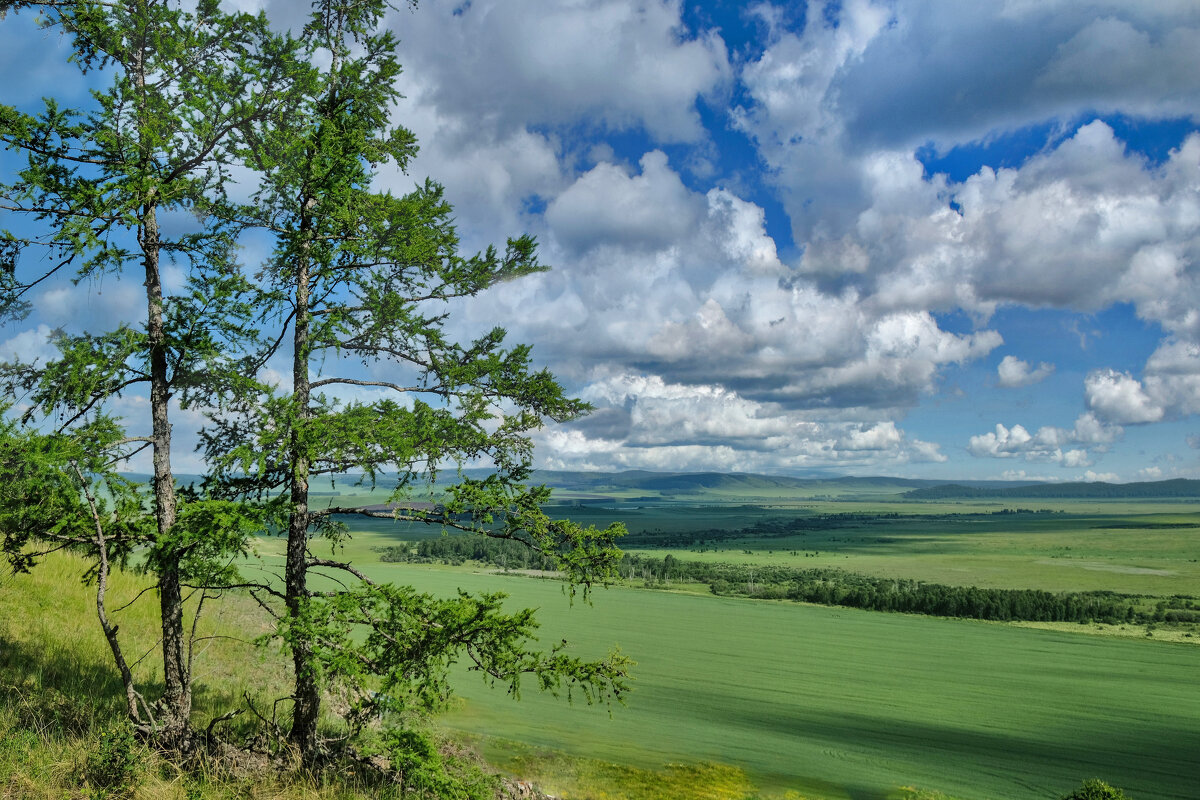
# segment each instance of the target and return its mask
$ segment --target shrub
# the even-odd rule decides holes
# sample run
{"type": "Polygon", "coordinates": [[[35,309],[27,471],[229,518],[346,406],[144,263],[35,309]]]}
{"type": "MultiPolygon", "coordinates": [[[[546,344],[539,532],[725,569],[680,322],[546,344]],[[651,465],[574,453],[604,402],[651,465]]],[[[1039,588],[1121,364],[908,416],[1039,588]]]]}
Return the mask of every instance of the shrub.
{"type": "Polygon", "coordinates": [[[83,779],[91,790],[91,796],[95,799],[125,796],[133,789],[141,764],[141,754],[131,726],[127,723],[118,723],[104,729],[100,734],[98,745],[88,756],[83,767],[83,779]]]}
{"type": "Polygon", "coordinates": [[[1062,800],[1130,800],[1122,790],[1097,779],[1091,779],[1083,782],[1080,788],[1062,798],[1062,800]]]}

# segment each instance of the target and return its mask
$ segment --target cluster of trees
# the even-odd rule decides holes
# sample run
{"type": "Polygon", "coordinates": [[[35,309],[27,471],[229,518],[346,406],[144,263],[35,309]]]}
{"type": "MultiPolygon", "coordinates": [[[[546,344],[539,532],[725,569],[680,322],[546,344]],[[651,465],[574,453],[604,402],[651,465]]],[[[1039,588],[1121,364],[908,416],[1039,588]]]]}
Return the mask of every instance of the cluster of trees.
{"type": "MultiPolygon", "coordinates": [[[[631,546],[644,546],[666,548],[690,547],[749,538],[784,538],[813,531],[822,531],[864,527],[870,525],[885,524],[901,519],[899,513],[891,512],[878,514],[848,512],[844,513],[811,515],[782,519],[764,519],[739,529],[710,529],[670,532],[659,529],[633,532],[627,536],[626,543],[631,546]]],[[[922,517],[904,516],[905,521],[911,521],[922,517]]]]}
{"type": "Polygon", "coordinates": [[[418,541],[415,546],[402,545],[380,548],[380,560],[386,562],[419,563],[434,563],[460,565],[470,561],[494,565],[504,569],[517,569],[551,571],[559,569],[557,556],[538,551],[519,540],[501,540],[479,537],[457,536],[444,536],[418,541]]]}
{"type": "Polygon", "coordinates": [[[344,719],[352,733],[385,711],[427,711],[447,698],[447,666],[459,657],[515,691],[523,674],[551,690],[567,681],[594,699],[623,693],[628,663],[618,654],[593,662],[532,647],[532,613],[503,611],[499,595],[433,598],[402,587],[375,584],[352,565],[316,551],[314,538],[336,541],[346,533],[340,515],[360,513],[419,521],[520,542],[550,558],[578,586],[615,575],[621,526],[583,528],[542,513],[548,490],[525,485],[531,469],[531,432],[548,420],[570,420],[589,410],[532,363],[529,347],[505,345],[503,328],[462,344],[446,332],[449,303],[541,269],[533,240],[525,235],[475,254],[463,254],[441,187],[430,180],[400,197],[374,188],[375,172],[386,163],[404,169],[417,149],[412,133],[392,123],[397,41],[385,28],[388,0],[317,0],[302,32],[279,31],[266,16],[235,12],[216,2],[0,0],[0,16],[29,13],[68,40],[81,80],[96,88],[86,108],[67,108],[48,98],[39,110],[0,105],[0,145],[15,153],[23,165],[0,182],[0,205],[15,227],[0,233],[0,316],[12,320],[28,314],[40,288],[67,277],[77,283],[131,270],[144,279],[144,315],[104,331],[56,331],[56,358],[0,365],[0,383],[13,402],[0,417],[0,544],[14,570],[30,570],[48,552],[67,548],[87,556],[98,618],[125,686],[128,716],[141,734],[184,755],[203,744],[191,725],[195,618],[228,589],[244,589],[275,619],[295,672],[289,739],[305,764],[316,767],[332,753],[318,726],[324,693],[336,685],[354,699],[344,719]],[[157,591],[162,633],[162,689],[153,696],[135,680],[104,597],[110,569],[133,562],[146,571],[157,591]],[[309,507],[309,484],[316,475],[351,472],[395,475],[397,512],[309,507]],[[173,467],[172,430],[182,408],[206,414],[201,447],[210,470],[199,486],[179,487],[173,467]],[[286,559],[278,575],[249,579],[236,569],[252,536],[273,531],[286,538],[286,559]],[[437,509],[403,507],[408,487],[433,483],[445,467],[481,461],[495,466],[487,477],[460,476],[437,509]],[[124,479],[118,469],[148,450],[154,471],[148,486],[124,479]],[[262,263],[243,265],[241,243],[250,235],[269,238],[271,251],[262,263]],[[133,391],[146,400],[144,417],[118,413],[118,402],[133,391]],[[368,386],[379,399],[342,401],[328,393],[368,386]],[[311,587],[316,572],[342,572],[337,589],[311,587]],[[182,284],[163,278],[170,264],[187,276],[182,284]],[[268,379],[278,362],[289,364],[284,381],[268,379]]]}

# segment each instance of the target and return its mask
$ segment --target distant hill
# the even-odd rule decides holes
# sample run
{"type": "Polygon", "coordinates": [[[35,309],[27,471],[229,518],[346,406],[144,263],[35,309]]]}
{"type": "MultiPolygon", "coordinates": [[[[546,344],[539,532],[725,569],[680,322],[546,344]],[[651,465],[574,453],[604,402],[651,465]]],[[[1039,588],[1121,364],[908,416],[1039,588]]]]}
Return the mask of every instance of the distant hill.
{"type": "Polygon", "coordinates": [[[1200,480],[1182,479],[1120,484],[1101,482],[1082,483],[1030,484],[1007,487],[982,487],[977,485],[945,484],[930,487],[916,488],[904,493],[905,498],[918,500],[1010,498],[1132,499],[1153,498],[1200,498],[1200,480]]]}
{"type": "MultiPolygon", "coordinates": [[[[791,491],[807,495],[844,494],[847,490],[863,494],[886,494],[913,500],[1051,498],[1078,499],[1200,498],[1200,480],[1183,479],[1119,484],[1101,482],[1037,483],[1013,481],[973,480],[950,483],[936,480],[873,476],[862,477],[821,474],[801,477],[742,473],[698,472],[656,472],[641,470],[602,472],[535,470],[531,478],[532,483],[543,483],[555,489],[582,495],[595,495],[597,500],[612,500],[605,493],[643,491],[664,496],[712,493],[753,497],[791,491]]],[[[328,487],[331,478],[340,489],[356,484],[360,477],[351,475],[322,476],[320,487],[316,481],[313,488],[320,490],[328,487]]],[[[381,475],[376,483],[380,489],[395,488],[396,478],[381,475]]],[[[491,470],[474,468],[462,471],[470,478],[484,478],[491,470]]],[[[440,477],[439,484],[456,481],[456,471],[447,469],[440,477]]],[[[178,474],[176,479],[183,484],[199,480],[201,476],[178,474]]],[[[150,475],[129,475],[136,480],[150,480],[150,475]]]]}
{"type": "MultiPolygon", "coordinates": [[[[942,486],[942,481],[881,476],[861,477],[822,475],[805,477],[769,475],[746,473],[694,472],[657,472],[634,470],[613,473],[569,471],[536,470],[531,480],[559,489],[583,492],[600,492],[622,490],[676,493],[711,491],[747,494],[785,490],[800,491],[810,494],[815,492],[852,489],[868,492],[894,493],[923,488],[942,486]]],[[[967,486],[999,488],[1017,486],[1020,482],[1004,481],[970,481],[967,486]]]]}
{"type": "MultiPolygon", "coordinates": [[[[945,481],[877,476],[857,477],[819,473],[806,476],[784,476],[747,473],[697,472],[658,472],[642,470],[611,472],[535,470],[531,478],[531,483],[542,483],[553,488],[578,493],[602,494],[608,492],[631,490],[672,494],[715,492],[749,495],[795,491],[807,494],[834,493],[851,489],[865,493],[874,492],[897,495],[907,491],[937,491],[946,486],[945,481]]],[[[314,489],[321,490],[333,484],[339,488],[355,486],[361,478],[357,474],[324,475],[313,483],[314,489]]],[[[962,482],[960,490],[989,491],[1023,486],[1020,482],[980,480],[962,482]]],[[[374,484],[380,489],[393,489],[396,485],[396,478],[381,474],[374,484]]],[[[480,479],[492,473],[490,469],[470,468],[462,471],[465,476],[480,479]]],[[[199,483],[203,476],[177,473],[176,478],[180,484],[199,483]]],[[[457,473],[451,469],[440,474],[438,484],[448,484],[457,480],[457,473]]],[[[126,476],[141,482],[150,482],[151,475],[131,473],[126,476]]]]}

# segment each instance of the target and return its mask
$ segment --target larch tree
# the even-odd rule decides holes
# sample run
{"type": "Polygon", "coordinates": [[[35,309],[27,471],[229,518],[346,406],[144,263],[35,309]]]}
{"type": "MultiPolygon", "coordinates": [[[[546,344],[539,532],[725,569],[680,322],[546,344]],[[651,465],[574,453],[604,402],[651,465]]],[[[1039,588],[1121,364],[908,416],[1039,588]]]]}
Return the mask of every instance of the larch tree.
{"type": "Polygon", "coordinates": [[[476,296],[495,284],[540,271],[534,239],[525,236],[464,256],[441,186],[430,181],[399,197],[373,187],[377,169],[388,163],[404,169],[417,150],[412,133],[391,123],[399,71],[395,37],[381,26],[389,7],[385,0],[318,0],[303,37],[320,68],[284,123],[251,146],[251,159],[264,181],[243,220],[273,235],[274,252],[262,271],[256,305],[273,310],[278,326],[259,362],[291,356],[291,387],[268,391],[235,414],[216,416],[206,434],[208,459],[221,471],[213,490],[237,497],[286,495],[286,558],[280,583],[263,582],[255,596],[279,602],[280,631],[292,655],[295,681],[290,739],[308,764],[319,761],[324,751],[318,728],[322,694],[335,685],[351,690],[350,726],[383,712],[434,708],[449,694],[448,668],[460,658],[516,693],[523,675],[532,675],[542,689],[574,688],[590,700],[618,696],[625,690],[628,661],[616,653],[598,661],[581,660],[558,647],[539,652],[532,644],[536,623],[531,612],[505,613],[501,595],[439,599],[402,587],[376,585],[352,565],[314,551],[312,536],[336,540],[345,533],[344,515],[367,514],[513,539],[556,558],[574,587],[612,578],[619,555],[614,543],[623,526],[599,529],[548,518],[541,508],[550,495],[545,487],[531,486],[532,432],[548,420],[571,420],[589,409],[567,395],[549,372],[533,368],[529,346],[506,347],[502,327],[461,345],[446,329],[453,301],[476,296]],[[316,476],[338,474],[395,475],[398,485],[389,511],[337,507],[313,508],[309,485],[316,476]],[[432,487],[444,469],[457,476],[432,509],[406,501],[413,487],[432,487]],[[468,479],[457,466],[483,462],[495,467],[486,479],[468,479]],[[341,571],[344,581],[311,583],[314,572],[341,571]],[[374,398],[342,400],[333,395],[365,390],[374,398]]]}
{"type": "Polygon", "coordinates": [[[69,38],[82,83],[98,85],[87,108],[66,109],[50,98],[38,113],[0,104],[0,145],[22,156],[25,165],[0,188],[0,207],[18,222],[0,235],[0,312],[11,318],[26,314],[38,288],[53,280],[94,281],[107,274],[134,270],[145,279],[145,316],[105,332],[56,332],[57,357],[46,363],[4,365],[4,381],[37,431],[6,428],[4,471],[4,548],[19,569],[31,566],[34,552],[70,545],[88,552],[101,585],[111,562],[138,546],[155,581],[160,604],[164,688],[156,703],[140,705],[100,598],[98,613],[127,686],[129,716],[161,745],[187,751],[191,746],[191,658],[183,610],[187,586],[229,582],[222,565],[237,552],[260,510],[223,501],[180,498],[172,465],[171,404],[216,402],[249,386],[235,355],[253,333],[250,310],[239,301],[243,280],[235,262],[234,236],[219,216],[203,213],[222,204],[228,174],[255,128],[274,121],[294,75],[287,58],[294,42],[271,34],[265,17],[225,13],[214,0],[183,4],[159,0],[56,2],[0,0],[0,18],[9,11],[37,13],[40,24],[69,38]],[[149,447],[153,466],[149,497],[114,472],[122,462],[149,447]],[[116,419],[111,414],[112,400],[139,390],[149,398],[147,419],[116,419]],[[174,294],[164,289],[164,268],[171,261],[186,269],[187,283],[174,294]],[[36,479],[47,481],[47,506],[36,504],[36,479]],[[58,519],[44,511],[56,504],[65,513],[58,519]]]}

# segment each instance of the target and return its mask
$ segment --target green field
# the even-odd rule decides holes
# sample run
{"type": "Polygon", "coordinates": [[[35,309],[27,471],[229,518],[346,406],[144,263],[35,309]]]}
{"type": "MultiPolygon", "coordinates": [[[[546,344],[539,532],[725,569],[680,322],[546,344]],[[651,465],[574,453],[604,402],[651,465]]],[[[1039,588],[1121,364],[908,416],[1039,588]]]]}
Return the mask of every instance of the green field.
{"type": "MultiPolygon", "coordinates": [[[[528,692],[519,704],[490,692],[474,678],[461,683],[465,706],[444,718],[454,728],[586,757],[652,769],[671,763],[719,762],[743,768],[755,784],[776,794],[791,788],[813,797],[881,799],[898,786],[917,785],[966,799],[1056,797],[1090,776],[1101,776],[1142,800],[1194,798],[1200,755],[1200,695],[1194,684],[1200,669],[1200,648],[1149,641],[1115,640],[981,623],[623,589],[598,592],[594,605],[569,607],[558,583],[410,566],[372,565],[375,575],[435,592],[505,588],[515,604],[538,607],[546,641],[567,637],[583,652],[597,655],[614,642],[638,661],[636,691],[610,716],[598,708],[571,706],[528,692]]],[[[515,751],[500,742],[486,752],[500,763],[515,751]]]]}

